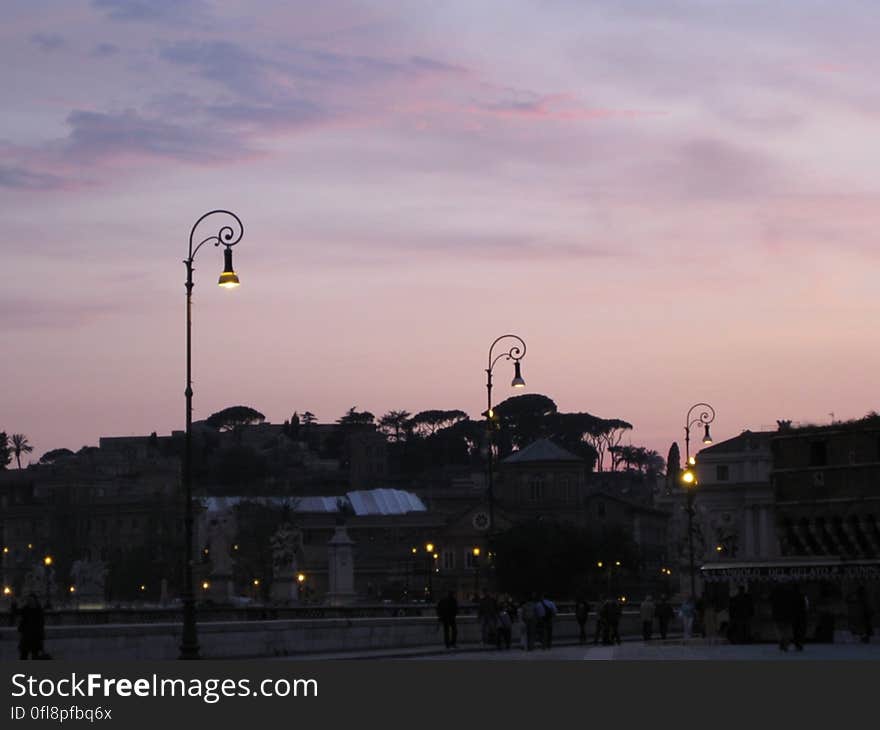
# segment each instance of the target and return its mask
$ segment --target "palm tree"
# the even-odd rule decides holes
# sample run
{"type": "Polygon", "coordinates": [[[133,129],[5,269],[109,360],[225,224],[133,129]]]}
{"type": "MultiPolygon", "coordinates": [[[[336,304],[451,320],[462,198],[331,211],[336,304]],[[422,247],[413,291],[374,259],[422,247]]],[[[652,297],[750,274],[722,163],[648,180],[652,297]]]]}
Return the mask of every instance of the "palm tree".
{"type": "Polygon", "coordinates": [[[15,456],[19,470],[21,467],[21,453],[30,453],[34,450],[32,445],[29,444],[27,437],[23,434],[13,434],[11,438],[12,450],[15,456]]]}

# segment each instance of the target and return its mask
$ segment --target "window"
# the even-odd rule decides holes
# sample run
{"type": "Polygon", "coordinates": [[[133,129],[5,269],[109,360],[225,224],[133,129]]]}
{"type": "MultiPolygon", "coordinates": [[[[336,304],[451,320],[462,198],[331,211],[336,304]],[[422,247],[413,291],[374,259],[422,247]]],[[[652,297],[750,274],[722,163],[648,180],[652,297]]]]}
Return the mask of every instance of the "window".
{"type": "Polygon", "coordinates": [[[716,467],[716,481],[729,481],[729,466],[725,464],[718,464],[716,467]]]}
{"type": "Polygon", "coordinates": [[[529,484],[529,499],[532,501],[538,501],[543,499],[544,495],[544,480],[542,476],[535,476],[530,479],[529,484]]]}
{"type": "Polygon", "coordinates": [[[606,509],[604,501],[600,501],[597,505],[597,516],[600,518],[604,518],[606,514],[606,509]]]}
{"type": "Polygon", "coordinates": [[[441,559],[442,563],[442,568],[445,570],[454,570],[455,566],[455,554],[453,550],[449,549],[446,549],[442,551],[441,559]]]}
{"type": "Polygon", "coordinates": [[[825,441],[815,441],[810,443],[810,447],[809,466],[815,467],[827,465],[827,449],[825,441]]]}
{"type": "Polygon", "coordinates": [[[475,569],[479,562],[479,558],[475,557],[473,553],[473,548],[466,548],[464,552],[464,565],[466,569],[475,569]]]}

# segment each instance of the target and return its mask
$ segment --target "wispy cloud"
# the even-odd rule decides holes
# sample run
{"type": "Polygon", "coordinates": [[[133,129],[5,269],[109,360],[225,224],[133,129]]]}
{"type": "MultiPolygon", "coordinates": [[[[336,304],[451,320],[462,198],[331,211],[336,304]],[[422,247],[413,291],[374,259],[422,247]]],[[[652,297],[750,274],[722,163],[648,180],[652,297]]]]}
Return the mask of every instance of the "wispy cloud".
{"type": "Polygon", "coordinates": [[[66,46],[66,41],[63,36],[56,34],[45,33],[39,32],[30,36],[30,42],[44,51],[49,52],[58,50],[66,46]]]}
{"type": "Polygon", "coordinates": [[[114,312],[115,307],[109,304],[92,301],[52,301],[48,299],[3,296],[0,300],[0,309],[5,313],[0,324],[0,331],[11,332],[39,329],[67,330],[89,323],[97,318],[114,312]]]}
{"type": "Polygon", "coordinates": [[[124,21],[151,21],[192,19],[194,15],[202,12],[205,8],[203,0],[92,0],[92,5],[113,20],[124,21]]]}
{"type": "Polygon", "coordinates": [[[61,189],[65,187],[65,181],[62,177],[50,173],[31,170],[21,166],[13,166],[0,164],[0,187],[16,190],[29,191],[52,191],[61,189]]]}
{"type": "Polygon", "coordinates": [[[121,48],[115,44],[107,42],[101,42],[95,46],[91,54],[96,57],[103,58],[114,56],[118,54],[121,48]]]}
{"type": "Polygon", "coordinates": [[[620,109],[586,106],[568,93],[541,94],[536,92],[507,89],[501,98],[474,103],[470,107],[470,111],[506,118],[557,121],[577,121],[612,118],[630,118],[650,116],[659,116],[663,113],[634,109],[620,109]]]}
{"type": "Polygon", "coordinates": [[[132,110],[119,113],[103,113],[78,110],[71,112],[67,120],[71,130],[63,149],[66,156],[78,161],[87,162],[113,157],[130,156],[158,157],[190,162],[213,162],[241,157],[249,153],[241,141],[224,132],[196,125],[186,126],[152,118],[147,118],[132,110]]]}

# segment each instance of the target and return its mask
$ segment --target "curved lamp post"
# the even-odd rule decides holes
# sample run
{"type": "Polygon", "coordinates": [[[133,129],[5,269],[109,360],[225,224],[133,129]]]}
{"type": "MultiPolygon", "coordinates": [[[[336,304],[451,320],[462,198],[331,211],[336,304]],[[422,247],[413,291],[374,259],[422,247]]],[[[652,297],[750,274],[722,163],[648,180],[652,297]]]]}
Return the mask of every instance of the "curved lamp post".
{"type": "Polygon", "coordinates": [[[194,256],[205,243],[213,243],[215,247],[224,245],[224,268],[217,283],[224,288],[236,288],[240,282],[232,264],[232,247],[240,241],[243,235],[243,225],[238,216],[225,209],[209,211],[199,218],[192,227],[189,239],[189,256],[184,262],[187,271],[186,290],[186,423],[183,468],[183,483],[185,495],[185,557],[182,642],[180,648],[180,659],[199,659],[199,652],[193,584],[193,547],[192,470],[192,402],[191,349],[193,269],[194,256]],[[195,243],[197,230],[210,217],[225,218],[225,223],[213,234],[195,243]]]}
{"type": "Polygon", "coordinates": [[[493,461],[493,434],[497,427],[497,419],[493,410],[492,401],[492,390],[493,384],[492,377],[495,364],[502,358],[514,362],[514,376],[511,382],[511,388],[522,388],[526,386],[521,374],[521,366],[520,362],[526,352],[526,344],[518,335],[506,334],[497,338],[490,347],[487,372],[487,410],[485,414],[487,421],[488,442],[487,465],[487,492],[489,512],[489,522],[488,531],[490,535],[494,530],[495,523],[494,518],[493,461]],[[503,340],[512,340],[517,343],[493,358],[495,346],[503,340]]]}
{"type": "Polygon", "coordinates": [[[696,601],[695,582],[695,572],[693,538],[693,524],[695,491],[698,483],[694,467],[696,462],[690,455],[690,432],[692,427],[700,425],[704,426],[704,433],[702,441],[706,446],[712,444],[709,426],[715,419],[715,410],[710,404],[700,402],[692,406],[687,412],[685,424],[685,435],[686,457],[685,466],[681,473],[680,480],[686,490],[687,500],[689,562],[690,590],[691,597],[696,601]],[[694,416],[694,411],[699,411],[698,415],[694,416]]]}

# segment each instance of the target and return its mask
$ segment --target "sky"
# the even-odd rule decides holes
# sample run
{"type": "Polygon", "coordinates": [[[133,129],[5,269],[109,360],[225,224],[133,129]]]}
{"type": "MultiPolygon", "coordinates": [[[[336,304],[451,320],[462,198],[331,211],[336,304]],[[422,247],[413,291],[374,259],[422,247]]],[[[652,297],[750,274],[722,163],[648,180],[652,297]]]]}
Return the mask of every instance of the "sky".
{"type": "MultiPolygon", "coordinates": [[[[874,377],[880,367],[876,333],[880,147],[877,143],[880,6],[871,1],[495,0],[267,2],[263,0],[6,0],[0,34],[0,219],[5,287],[0,292],[0,430],[28,435],[36,459],[48,449],[96,444],[101,435],[163,434],[184,428],[185,266],[191,227],[202,214],[221,207],[236,212],[246,229],[234,252],[241,288],[220,290],[221,251],[209,244],[196,255],[193,318],[194,419],[235,404],[250,404],[276,423],[306,409],[331,422],[353,406],[380,415],[388,410],[461,409],[477,418],[484,407],[488,347],[499,334],[516,333],[528,344],[522,367],[528,391],[549,395],[563,409],[631,421],[631,442],[666,452],[682,435],[687,408],[701,400],[715,406],[715,441],[786,420],[817,422],[858,417],[877,407],[874,377]]],[[[495,366],[495,403],[509,396],[509,362],[495,366]]]]}

